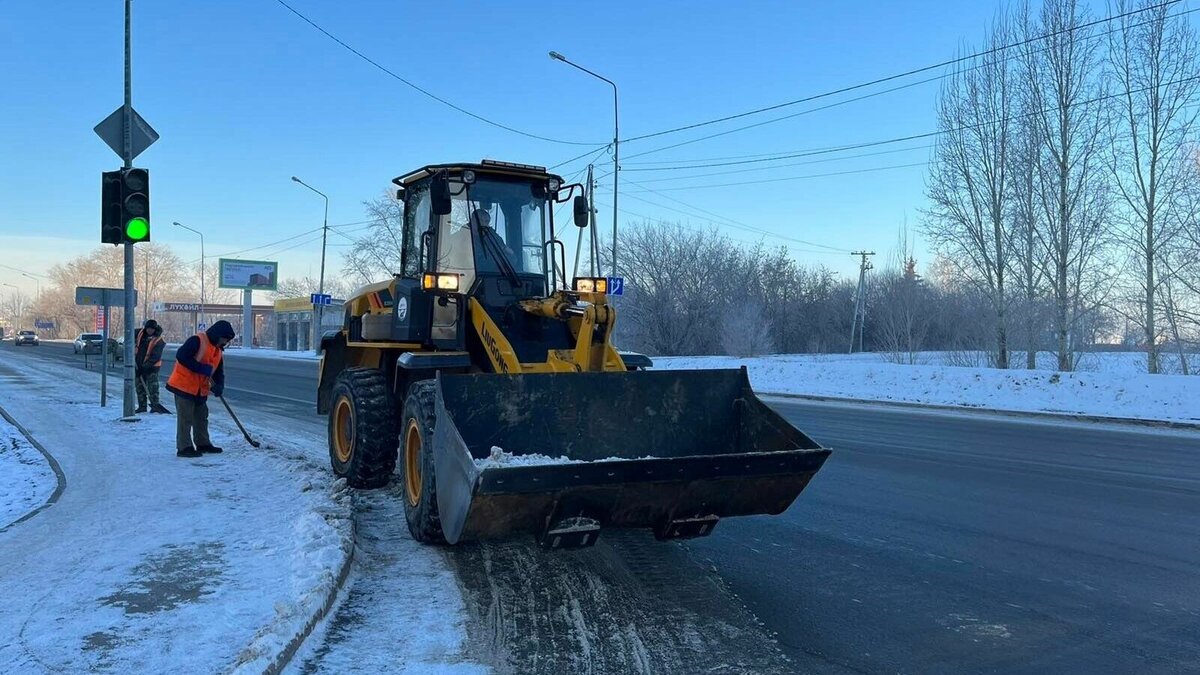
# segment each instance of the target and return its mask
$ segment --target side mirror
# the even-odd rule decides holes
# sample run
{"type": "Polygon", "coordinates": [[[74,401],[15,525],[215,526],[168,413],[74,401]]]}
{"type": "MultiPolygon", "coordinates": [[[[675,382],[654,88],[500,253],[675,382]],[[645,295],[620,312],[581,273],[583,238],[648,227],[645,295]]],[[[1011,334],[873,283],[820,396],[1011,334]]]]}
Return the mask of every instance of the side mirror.
{"type": "Polygon", "coordinates": [[[443,173],[433,176],[431,184],[431,210],[434,215],[442,216],[450,214],[452,210],[452,203],[450,191],[449,181],[446,175],[443,173]]]}
{"type": "Polygon", "coordinates": [[[588,226],[590,218],[590,210],[587,197],[580,195],[574,198],[573,210],[574,212],[574,224],[580,228],[584,228],[588,226]]]}

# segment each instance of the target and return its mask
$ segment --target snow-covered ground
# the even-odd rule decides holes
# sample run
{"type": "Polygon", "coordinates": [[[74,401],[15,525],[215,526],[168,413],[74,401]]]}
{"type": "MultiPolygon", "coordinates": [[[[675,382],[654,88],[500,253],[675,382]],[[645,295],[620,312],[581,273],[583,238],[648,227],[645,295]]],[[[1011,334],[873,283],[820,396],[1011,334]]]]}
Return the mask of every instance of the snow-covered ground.
{"type": "Polygon", "coordinates": [[[785,355],[742,359],[731,357],[661,357],[654,359],[657,370],[676,369],[733,368],[746,365],[755,392],[930,404],[1009,411],[1042,412],[1183,422],[1200,422],[1200,377],[1175,375],[1147,375],[1136,370],[1138,354],[1094,354],[1086,356],[1082,367],[1092,366],[1094,370],[1060,374],[1047,370],[1000,370],[992,368],[945,365],[961,357],[944,353],[925,353],[917,360],[925,365],[901,365],[888,362],[879,354],[833,355],[785,355]]]}
{"type": "MultiPolygon", "coordinates": [[[[219,410],[213,409],[213,440],[227,452],[194,460],[174,457],[174,416],[145,415],[136,423],[119,422],[119,407],[98,408],[95,375],[40,360],[8,359],[0,364],[0,403],[60,462],[68,484],[57,503],[0,534],[0,595],[6,602],[0,617],[0,661],[3,672],[260,672],[324,602],[351,547],[350,505],[346,489],[314,466],[311,449],[284,425],[262,430],[263,448],[251,449],[219,410]]],[[[119,401],[119,382],[114,382],[109,400],[119,401]]]]}
{"type": "Polygon", "coordinates": [[[14,427],[0,417],[0,474],[3,478],[0,482],[0,531],[6,529],[15,522],[44,504],[57,487],[57,479],[46,458],[14,427]]]}

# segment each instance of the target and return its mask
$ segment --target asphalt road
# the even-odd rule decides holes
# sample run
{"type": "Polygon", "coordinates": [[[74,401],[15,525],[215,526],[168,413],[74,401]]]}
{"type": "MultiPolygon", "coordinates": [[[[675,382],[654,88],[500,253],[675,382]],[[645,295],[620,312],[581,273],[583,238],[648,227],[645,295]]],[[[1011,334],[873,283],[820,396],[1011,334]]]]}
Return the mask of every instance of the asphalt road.
{"type": "MultiPolygon", "coordinates": [[[[446,552],[477,615],[473,633],[494,633],[486,648],[501,651],[512,671],[549,672],[579,663],[553,659],[515,625],[544,615],[559,602],[584,602],[582,615],[540,625],[548,649],[571,650],[580,641],[553,636],[620,616],[642,629],[635,641],[653,664],[667,643],[710,639],[713,647],[744,653],[762,647],[742,661],[741,672],[996,672],[1161,673],[1200,672],[1200,434],[1107,425],[1047,422],[972,413],[950,414],[770,399],[777,411],[835,452],[801,498],[782,516],[726,520],[706,539],[650,546],[634,536],[607,535],[606,546],[549,559],[533,556],[525,545],[474,546],[446,552]],[[500,578],[498,561],[540,570],[538,574],[500,578]],[[672,634],[671,621],[686,615],[701,638],[672,634]],[[588,594],[565,580],[587,579],[588,594]],[[655,628],[654,611],[670,614],[655,628]],[[662,644],[643,645],[661,632],[662,644]]],[[[313,413],[315,362],[258,359],[229,353],[227,394],[250,422],[255,410],[287,415],[312,430],[324,425],[313,413]]],[[[15,349],[23,357],[78,361],[68,345],[15,349]]],[[[674,655],[667,670],[687,670],[702,662],[703,644],[695,661],[674,655]]],[[[621,659],[614,655],[604,663],[621,673],[621,659]]],[[[2,359],[15,348],[4,342],[2,359]]]]}

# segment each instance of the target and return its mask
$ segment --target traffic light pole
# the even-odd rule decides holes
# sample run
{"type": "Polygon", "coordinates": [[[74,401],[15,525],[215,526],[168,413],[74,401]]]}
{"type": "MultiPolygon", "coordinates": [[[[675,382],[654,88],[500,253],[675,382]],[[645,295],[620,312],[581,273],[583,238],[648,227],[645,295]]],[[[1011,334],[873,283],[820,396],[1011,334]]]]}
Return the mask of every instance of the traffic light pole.
{"type": "MultiPolygon", "coordinates": [[[[124,243],[124,321],[123,416],[128,418],[134,416],[134,342],[135,308],[134,285],[135,274],[134,257],[134,247],[132,243],[124,243]]],[[[131,84],[131,24],[132,0],[125,0],[124,66],[123,149],[122,157],[124,168],[132,168],[133,157],[132,134],[133,114],[131,84]]],[[[104,346],[106,353],[108,349],[107,341],[104,346]]]]}

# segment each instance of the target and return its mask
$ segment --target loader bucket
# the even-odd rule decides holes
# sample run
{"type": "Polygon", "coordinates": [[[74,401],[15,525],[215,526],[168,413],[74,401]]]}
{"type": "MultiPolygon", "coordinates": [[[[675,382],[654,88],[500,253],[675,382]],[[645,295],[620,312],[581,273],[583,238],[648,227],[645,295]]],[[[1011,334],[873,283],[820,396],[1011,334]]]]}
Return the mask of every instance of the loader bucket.
{"type": "Polygon", "coordinates": [[[706,535],[721,517],[781,513],[788,508],[830,454],[754,396],[744,369],[503,375],[475,374],[439,375],[433,448],[441,526],[448,542],[502,538],[530,532],[547,548],[590,546],[603,528],[651,528],[661,540],[706,535]],[[492,448],[503,450],[498,462],[492,448]],[[566,458],[550,464],[546,458],[566,458]]]}

